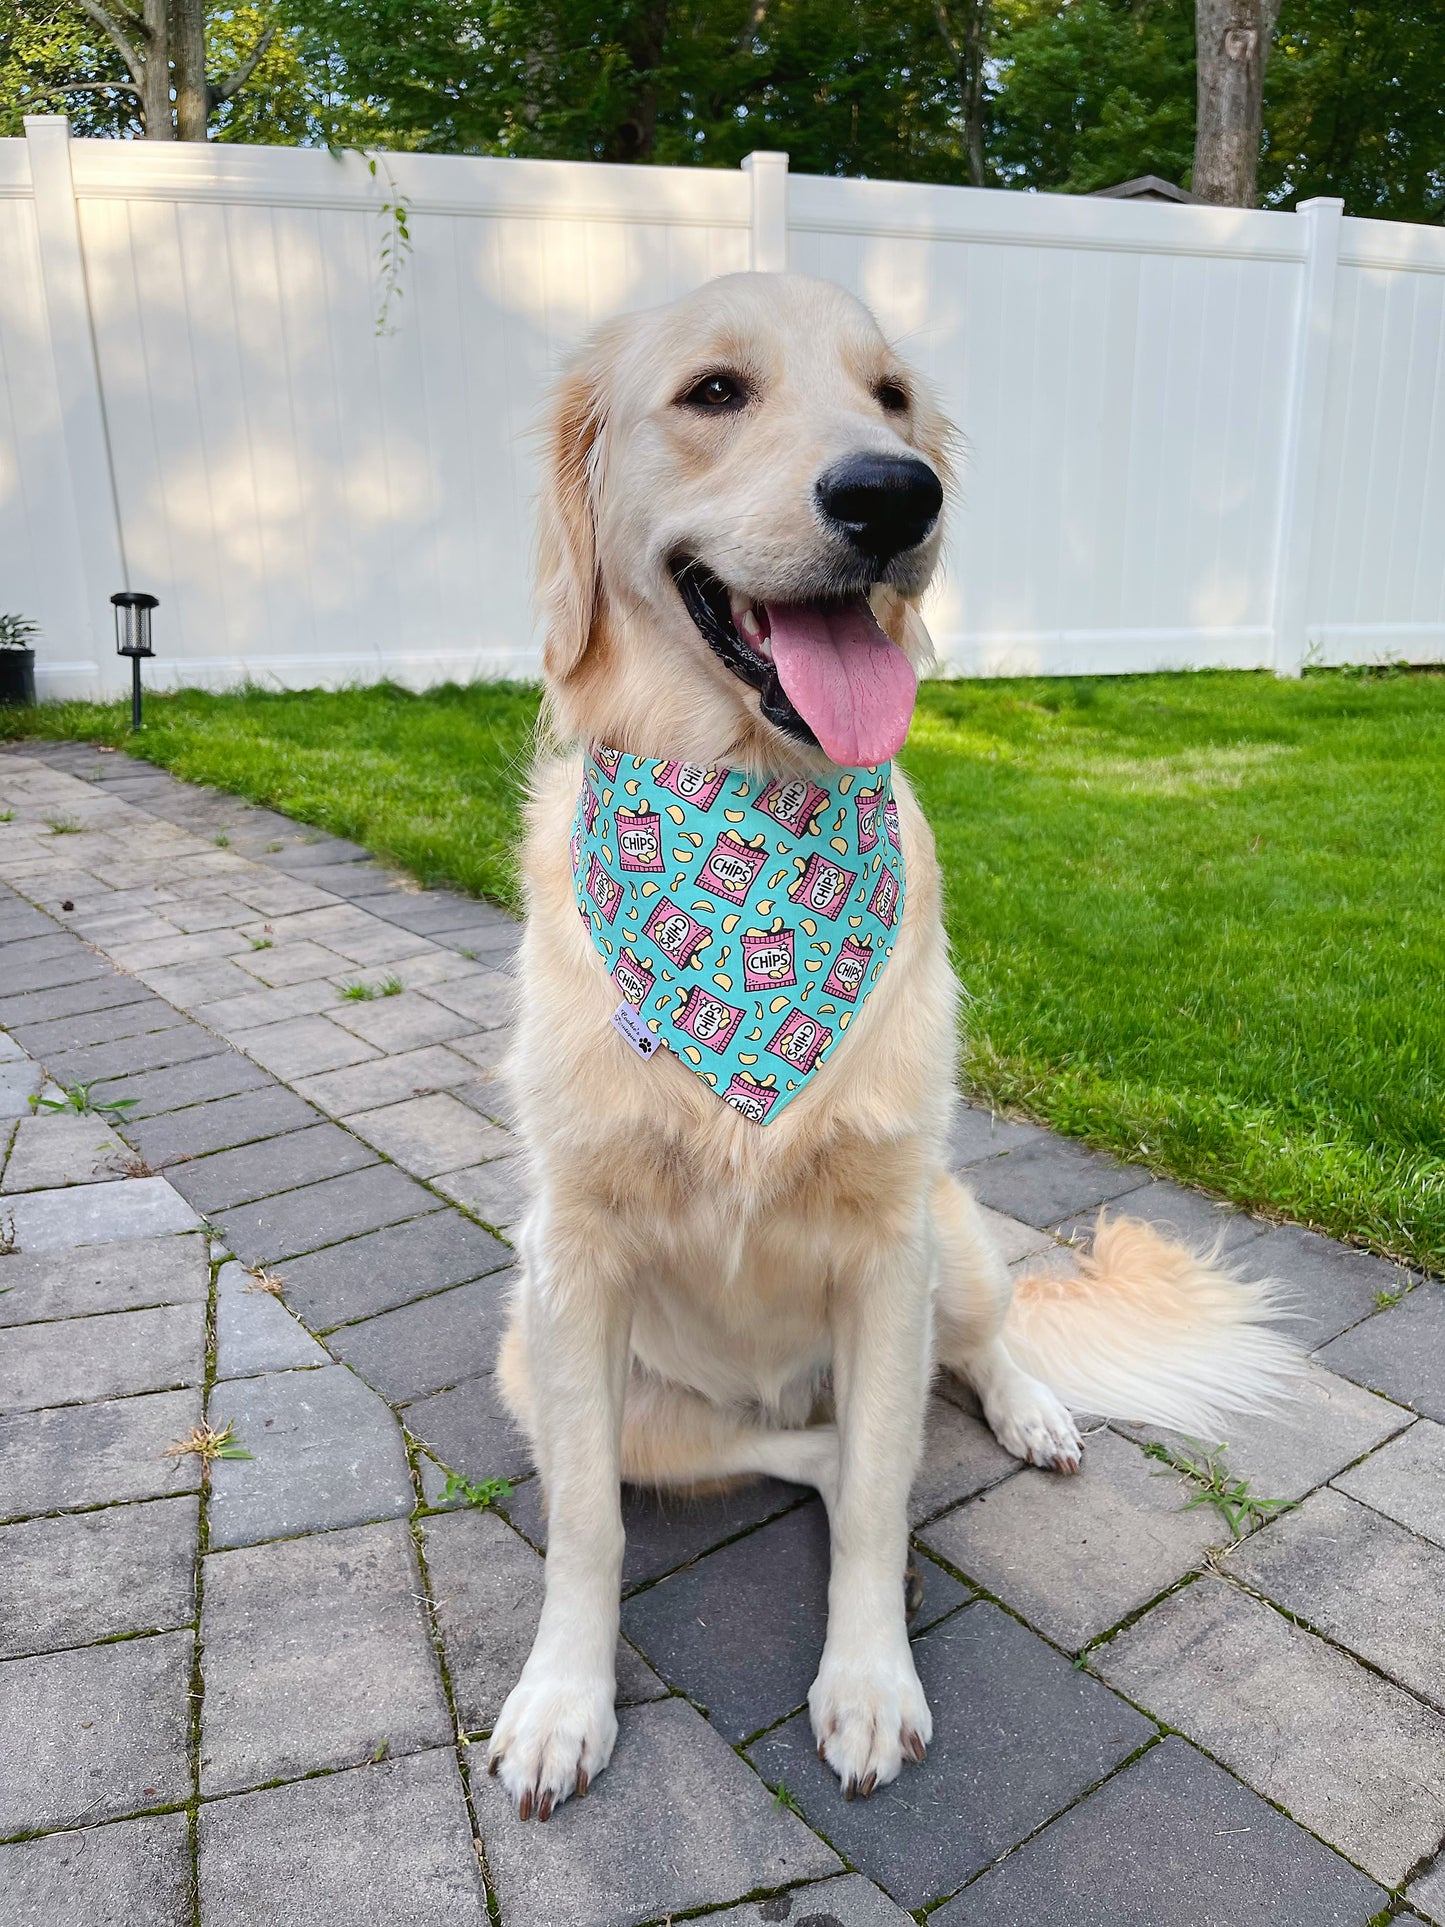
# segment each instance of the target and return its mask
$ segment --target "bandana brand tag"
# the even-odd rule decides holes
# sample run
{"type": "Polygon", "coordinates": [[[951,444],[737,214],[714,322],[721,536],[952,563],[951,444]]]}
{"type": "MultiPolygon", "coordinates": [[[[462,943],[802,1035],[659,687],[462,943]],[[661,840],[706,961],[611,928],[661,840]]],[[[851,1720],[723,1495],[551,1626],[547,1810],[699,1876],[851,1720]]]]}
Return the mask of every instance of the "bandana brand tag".
{"type": "Polygon", "coordinates": [[[660,1039],[649,1028],[637,1009],[629,1002],[623,1001],[613,1013],[610,1022],[624,1040],[642,1059],[650,1058],[659,1047],[660,1039]]]}

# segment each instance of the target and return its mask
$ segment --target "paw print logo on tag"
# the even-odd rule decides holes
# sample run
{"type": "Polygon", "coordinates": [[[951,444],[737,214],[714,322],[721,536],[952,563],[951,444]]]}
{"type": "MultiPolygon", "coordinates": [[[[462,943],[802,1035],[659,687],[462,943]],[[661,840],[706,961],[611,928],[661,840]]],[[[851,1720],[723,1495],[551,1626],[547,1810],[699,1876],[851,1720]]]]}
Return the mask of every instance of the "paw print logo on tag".
{"type": "Polygon", "coordinates": [[[815,853],[808,859],[801,875],[788,889],[788,895],[797,904],[831,919],[837,919],[857,878],[857,872],[849,871],[827,858],[815,853]]]}
{"type": "Polygon", "coordinates": [[[827,794],[805,778],[771,780],[755,800],[754,807],[767,814],[799,838],[808,832],[819,812],[828,802],[827,794]]]}
{"type": "Polygon", "coordinates": [[[735,1073],[722,1094],[725,1102],[754,1122],[764,1123],[779,1094],[776,1088],[755,1081],[744,1073],[735,1073]]]}
{"type": "Polygon", "coordinates": [[[867,908],[887,928],[891,929],[895,922],[898,902],[899,888],[897,880],[891,872],[886,869],[881,872],[867,908]]]}
{"type": "Polygon", "coordinates": [[[631,947],[623,947],[612,972],[613,980],[626,1001],[636,1008],[640,1008],[654,987],[656,974],[639,960],[631,947]]]}
{"type": "Polygon", "coordinates": [[[611,923],[615,918],[622,899],[622,886],[609,874],[594,853],[589,864],[586,887],[589,896],[606,922],[611,923]]]}
{"type": "Polygon", "coordinates": [[[635,812],[619,807],[616,813],[616,830],[620,865],[624,872],[661,872],[665,869],[660,818],[655,812],[644,810],[635,812]]]}
{"type": "Polygon", "coordinates": [[[682,1004],[674,1018],[677,1027],[710,1050],[720,1054],[726,1050],[744,1015],[743,1009],[728,1004],[703,987],[694,985],[687,991],[682,1004]]]}
{"type": "Polygon", "coordinates": [[[703,810],[709,809],[724,786],[727,771],[683,761],[668,761],[654,769],[653,776],[659,787],[667,789],[683,801],[703,810]]]}
{"type": "Polygon", "coordinates": [[[872,945],[846,935],[823,986],[824,991],[851,1003],[855,1001],[873,955],[872,945]]]}
{"type": "Polygon", "coordinates": [[[740,906],[746,903],[748,895],[767,859],[766,843],[761,837],[756,844],[744,842],[735,831],[727,830],[719,836],[700,871],[697,880],[699,887],[740,906]]]}
{"type": "Polygon", "coordinates": [[[797,984],[794,955],[795,932],[784,928],[779,918],[769,930],[751,929],[741,933],[744,965],[744,989],[748,991],[764,991],[797,984]]]}
{"type": "Polygon", "coordinates": [[[860,853],[867,853],[876,848],[878,839],[877,819],[883,793],[881,786],[871,790],[859,790],[855,796],[854,801],[857,817],[857,840],[860,853]]]}
{"type": "Polygon", "coordinates": [[[811,1071],[832,1037],[832,1031],[800,1009],[793,1008],[767,1046],[768,1051],[806,1073],[811,1071]]]}
{"type": "Polygon", "coordinates": [[[652,939],[669,959],[680,968],[687,968],[696,963],[701,949],[712,940],[713,931],[663,898],[654,908],[644,927],[645,934],[652,939]]]}

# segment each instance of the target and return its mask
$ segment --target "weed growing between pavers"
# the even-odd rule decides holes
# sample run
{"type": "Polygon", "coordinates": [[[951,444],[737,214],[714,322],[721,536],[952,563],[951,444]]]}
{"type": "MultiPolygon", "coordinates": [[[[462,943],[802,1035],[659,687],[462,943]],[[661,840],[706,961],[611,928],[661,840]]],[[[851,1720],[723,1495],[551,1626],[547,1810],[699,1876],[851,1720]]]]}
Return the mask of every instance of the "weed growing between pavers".
{"type": "Polygon", "coordinates": [[[283,1292],[285,1284],[284,1276],[268,1269],[264,1266],[257,1266],[248,1270],[247,1274],[251,1281],[242,1290],[247,1293],[262,1293],[280,1297],[283,1292]]]}
{"type": "Polygon", "coordinates": [[[138,1104],[137,1099],[121,1099],[105,1100],[93,1098],[92,1094],[96,1080],[86,1083],[76,1083],[64,1088],[60,1098],[50,1098],[36,1094],[28,1099],[31,1112],[71,1113],[82,1115],[98,1115],[118,1122],[138,1104]]]}
{"type": "Polygon", "coordinates": [[[1186,1439],[1183,1447],[1172,1447],[1156,1441],[1146,1443],[1142,1449],[1145,1457],[1162,1462],[1170,1470],[1153,1475],[1160,1478],[1175,1472],[1198,1488],[1179,1509],[1187,1511],[1203,1506],[1212,1507],[1229,1526],[1236,1542],[1250,1529],[1284,1512],[1298,1508],[1299,1501],[1263,1498],[1250,1493],[1250,1479],[1230,1475],[1224,1460],[1227,1442],[1209,1449],[1192,1439],[1186,1439]]]}
{"type": "Polygon", "coordinates": [[[513,1496],[513,1485],[506,1478],[490,1478],[476,1483],[455,1472],[449,1472],[439,1500],[439,1506],[450,1506],[460,1500],[470,1507],[486,1509],[513,1496]]]}
{"type": "Polygon", "coordinates": [[[227,1421],[219,1428],[208,1421],[201,1421],[187,1434],[166,1448],[163,1456],[174,1457],[193,1455],[200,1461],[203,1485],[208,1482],[210,1465],[217,1460],[251,1460],[254,1456],[234,1435],[234,1421],[227,1421]]]}

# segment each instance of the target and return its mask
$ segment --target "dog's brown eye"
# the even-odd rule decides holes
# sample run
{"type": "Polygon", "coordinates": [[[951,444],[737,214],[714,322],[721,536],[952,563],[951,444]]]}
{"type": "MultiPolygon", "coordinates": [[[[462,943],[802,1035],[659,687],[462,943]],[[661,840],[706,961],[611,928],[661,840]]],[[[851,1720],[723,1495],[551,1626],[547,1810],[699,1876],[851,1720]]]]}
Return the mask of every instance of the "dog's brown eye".
{"type": "Polygon", "coordinates": [[[909,399],[907,393],[899,384],[891,382],[883,382],[876,391],[877,399],[884,410],[891,413],[902,412],[909,407],[909,399]]]}
{"type": "Polygon", "coordinates": [[[714,373],[703,378],[681,397],[683,405],[706,411],[717,412],[739,408],[745,403],[747,396],[743,385],[736,377],[722,373],[714,373]]]}

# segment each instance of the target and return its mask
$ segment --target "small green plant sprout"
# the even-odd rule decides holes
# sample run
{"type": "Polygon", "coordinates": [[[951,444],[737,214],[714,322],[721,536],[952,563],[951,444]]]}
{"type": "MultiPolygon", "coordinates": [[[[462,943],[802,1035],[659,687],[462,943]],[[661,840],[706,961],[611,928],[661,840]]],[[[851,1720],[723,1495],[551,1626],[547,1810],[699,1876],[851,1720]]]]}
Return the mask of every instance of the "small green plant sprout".
{"type": "Polygon", "coordinates": [[[785,1780],[780,1780],[773,1799],[774,1807],[780,1810],[785,1810],[801,1816],[801,1810],[795,1797],[788,1788],[785,1780]]]}
{"type": "Polygon", "coordinates": [[[513,1490],[511,1483],[504,1478],[492,1478],[477,1482],[468,1481],[463,1475],[453,1472],[448,1474],[439,1502],[442,1506],[460,1502],[485,1510],[498,1501],[511,1498],[513,1490]]]}
{"type": "Polygon", "coordinates": [[[62,815],[43,819],[53,835],[80,833],[82,829],[81,823],[74,816],[62,815]]]}
{"type": "Polygon", "coordinates": [[[262,951],[273,947],[274,939],[274,927],[266,923],[262,928],[262,933],[249,939],[252,951],[262,951]]]}
{"type": "Polygon", "coordinates": [[[14,820],[14,810],[8,808],[0,812],[0,823],[8,823],[14,820]]]}
{"type": "Polygon", "coordinates": [[[1382,1310],[1390,1308],[1397,1304],[1413,1289],[1414,1281],[1406,1276],[1394,1290],[1381,1290],[1375,1294],[1374,1301],[1376,1308],[1382,1310]]]}
{"type": "Polygon", "coordinates": [[[476,950],[468,947],[460,947],[457,954],[466,961],[478,961],[478,954],[476,950]]]}
{"type": "Polygon", "coordinates": [[[379,994],[383,997],[391,997],[401,994],[405,988],[401,979],[392,972],[382,979],[378,987],[379,994]]]}
{"type": "Polygon", "coordinates": [[[257,1266],[248,1271],[248,1275],[251,1281],[242,1289],[249,1293],[263,1293],[279,1297],[284,1288],[285,1281],[283,1276],[270,1270],[263,1266],[257,1266]]]}
{"type": "Polygon", "coordinates": [[[387,1759],[389,1752],[389,1737],[383,1737],[370,1758],[370,1763],[375,1764],[381,1763],[387,1759]]]}
{"type": "Polygon", "coordinates": [[[268,853],[278,853],[283,849],[283,844],[279,841],[272,841],[265,846],[268,853]]]}
{"type": "Polygon", "coordinates": [[[102,1100],[92,1097],[94,1080],[88,1083],[76,1083],[64,1088],[60,1097],[32,1096],[29,1101],[32,1112],[72,1113],[82,1115],[96,1115],[114,1120],[120,1119],[139,1102],[135,1099],[102,1100]]]}
{"type": "Polygon", "coordinates": [[[214,836],[213,842],[216,846],[223,849],[228,848],[230,844],[230,838],[228,832],[224,829],[214,836]]]}
{"type": "Polygon", "coordinates": [[[354,1001],[372,1001],[382,994],[379,987],[364,980],[357,980],[341,986],[341,993],[344,998],[354,1001]]]}
{"type": "Polygon", "coordinates": [[[1208,1505],[1224,1519],[1237,1542],[1246,1532],[1285,1511],[1297,1509],[1298,1501],[1261,1498],[1251,1493],[1249,1479],[1231,1476],[1225,1463],[1226,1443],[1208,1449],[1194,1439],[1185,1439],[1188,1450],[1151,1441],[1142,1448],[1146,1457],[1162,1462],[1168,1469],[1153,1476],[1180,1475],[1198,1488],[1180,1509],[1185,1511],[1208,1505]]]}
{"type": "Polygon", "coordinates": [[[0,614],[0,648],[24,649],[32,646],[32,640],[39,632],[38,624],[14,614],[0,614]]]}
{"type": "Polygon", "coordinates": [[[194,1426],[191,1431],[165,1448],[163,1457],[194,1456],[200,1460],[203,1478],[208,1477],[210,1465],[217,1460],[251,1460],[254,1456],[234,1437],[234,1421],[229,1420],[219,1427],[203,1421],[194,1426]]]}

